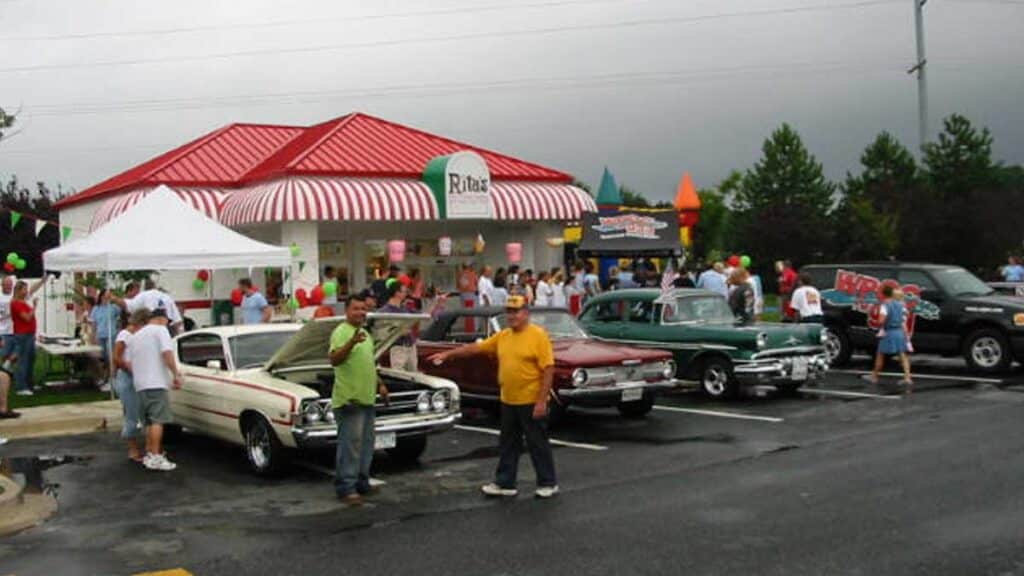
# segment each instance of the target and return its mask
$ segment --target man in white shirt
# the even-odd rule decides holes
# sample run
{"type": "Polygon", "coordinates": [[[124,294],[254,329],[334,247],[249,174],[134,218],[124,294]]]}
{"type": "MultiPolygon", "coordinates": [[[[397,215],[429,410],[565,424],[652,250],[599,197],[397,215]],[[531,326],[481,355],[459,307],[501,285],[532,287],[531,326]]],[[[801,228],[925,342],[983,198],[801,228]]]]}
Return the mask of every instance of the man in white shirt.
{"type": "Polygon", "coordinates": [[[173,422],[169,396],[169,388],[180,389],[182,385],[182,378],[177,366],[173,350],[173,343],[167,329],[168,319],[165,309],[157,308],[153,313],[149,323],[133,335],[128,352],[134,386],[138,394],[140,419],[146,428],[146,453],[142,463],[149,470],[170,471],[175,469],[176,465],[168,460],[162,449],[163,426],[173,422]]]}
{"type": "Polygon", "coordinates": [[[791,298],[790,305],[797,313],[801,323],[823,323],[824,320],[821,301],[821,294],[812,284],[812,279],[809,274],[804,273],[799,276],[799,286],[793,293],[791,298]]]}
{"type": "Polygon", "coordinates": [[[549,272],[545,271],[541,271],[538,276],[538,280],[536,285],[534,305],[538,307],[548,307],[553,305],[554,295],[554,289],[549,282],[550,276],[549,272]]]}
{"type": "Polygon", "coordinates": [[[479,296],[478,300],[480,303],[481,307],[491,306],[493,302],[493,298],[494,286],[492,278],[493,270],[490,266],[484,266],[481,272],[478,283],[478,292],[479,296]]]}
{"type": "Polygon", "coordinates": [[[145,282],[145,291],[133,293],[138,287],[133,283],[129,285],[124,302],[125,307],[129,313],[144,308],[153,311],[159,308],[163,308],[169,321],[171,333],[179,334],[184,326],[182,317],[179,310],[171,296],[155,287],[155,283],[149,278],[145,282]]]}

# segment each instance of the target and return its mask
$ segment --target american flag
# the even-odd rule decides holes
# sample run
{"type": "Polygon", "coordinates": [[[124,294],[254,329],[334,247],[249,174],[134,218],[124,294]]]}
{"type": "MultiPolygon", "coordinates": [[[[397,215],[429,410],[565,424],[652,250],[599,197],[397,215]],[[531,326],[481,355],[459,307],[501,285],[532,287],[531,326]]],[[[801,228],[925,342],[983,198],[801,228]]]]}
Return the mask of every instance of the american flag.
{"type": "Polygon", "coordinates": [[[661,285],[661,289],[663,293],[667,293],[672,290],[674,282],[679,276],[679,275],[674,269],[670,260],[667,264],[662,276],[661,285]]]}

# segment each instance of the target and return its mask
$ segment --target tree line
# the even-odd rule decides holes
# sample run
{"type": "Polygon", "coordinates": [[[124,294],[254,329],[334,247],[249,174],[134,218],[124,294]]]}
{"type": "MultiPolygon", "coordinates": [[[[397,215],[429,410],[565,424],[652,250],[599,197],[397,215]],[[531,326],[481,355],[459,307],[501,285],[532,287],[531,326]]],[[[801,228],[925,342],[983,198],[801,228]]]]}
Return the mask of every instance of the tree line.
{"type": "Polygon", "coordinates": [[[1024,237],[1019,221],[1024,205],[1024,168],[1018,165],[1006,166],[992,159],[992,136],[987,128],[978,129],[961,114],[946,118],[937,140],[924,144],[920,162],[892,135],[883,131],[861,154],[859,174],[848,173],[842,182],[833,182],[825,177],[822,164],[806,148],[798,132],[784,123],[763,142],[761,159],[745,172],[735,171],[714,189],[701,191],[702,217],[694,232],[693,257],[698,260],[713,260],[730,253],[750,254],[758,271],[771,277],[771,262],[789,258],[796,264],[896,259],[961,265],[989,278],[1010,254],[1020,254],[1024,237]]]}

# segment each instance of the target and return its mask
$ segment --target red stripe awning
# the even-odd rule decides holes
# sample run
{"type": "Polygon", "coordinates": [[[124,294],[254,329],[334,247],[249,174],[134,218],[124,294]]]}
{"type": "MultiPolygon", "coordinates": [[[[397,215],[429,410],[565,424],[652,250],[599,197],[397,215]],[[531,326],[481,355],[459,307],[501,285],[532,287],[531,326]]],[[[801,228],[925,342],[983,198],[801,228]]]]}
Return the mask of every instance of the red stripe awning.
{"type": "Polygon", "coordinates": [[[491,182],[492,201],[494,206],[494,218],[498,220],[552,220],[559,221],[578,220],[584,212],[597,212],[597,207],[592,197],[585,191],[572,185],[540,182],[499,182],[491,182]]]}
{"type": "Polygon", "coordinates": [[[396,221],[433,220],[438,218],[438,209],[434,196],[427,185],[419,181],[394,179],[355,179],[292,177],[261,184],[231,193],[224,202],[221,212],[221,222],[227,226],[288,221],[325,221],[338,220],[369,221],[396,221]]]}
{"type": "MultiPolygon", "coordinates": [[[[226,195],[224,191],[218,189],[173,187],[173,189],[181,199],[194,208],[215,220],[219,220],[221,204],[226,195]]],[[[105,201],[94,214],[90,227],[90,232],[97,229],[126,211],[137,203],[155,188],[144,188],[116,196],[105,201]]]]}

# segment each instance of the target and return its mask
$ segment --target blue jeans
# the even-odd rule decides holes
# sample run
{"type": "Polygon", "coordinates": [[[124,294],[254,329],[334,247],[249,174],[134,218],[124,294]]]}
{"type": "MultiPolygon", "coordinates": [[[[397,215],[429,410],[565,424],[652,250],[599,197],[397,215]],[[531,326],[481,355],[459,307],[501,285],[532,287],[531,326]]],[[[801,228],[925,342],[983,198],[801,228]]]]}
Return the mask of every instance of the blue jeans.
{"type": "Polygon", "coordinates": [[[122,370],[118,370],[114,384],[115,391],[122,405],[123,411],[123,425],[121,435],[122,439],[136,438],[141,436],[143,432],[139,417],[139,404],[138,395],[134,387],[132,375],[122,370]]]}
{"type": "Polygon", "coordinates": [[[338,429],[336,459],[335,490],[339,497],[344,497],[354,493],[366,494],[370,488],[369,479],[374,450],[374,430],[375,410],[373,406],[365,406],[354,404],[349,404],[339,408],[335,408],[334,413],[338,429]]]}
{"type": "Polygon", "coordinates": [[[536,475],[536,486],[541,487],[557,486],[555,466],[547,431],[547,420],[534,420],[533,415],[533,405],[511,405],[501,402],[501,417],[499,447],[499,460],[495,474],[495,483],[504,489],[516,489],[519,459],[523,448],[524,437],[536,475]]]}
{"type": "Polygon", "coordinates": [[[35,338],[35,334],[17,334],[10,337],[14,339],[14,350],[18,357],[15,372],[15,390],[31,390],[31,379],[36,355],[35,338]]]}

